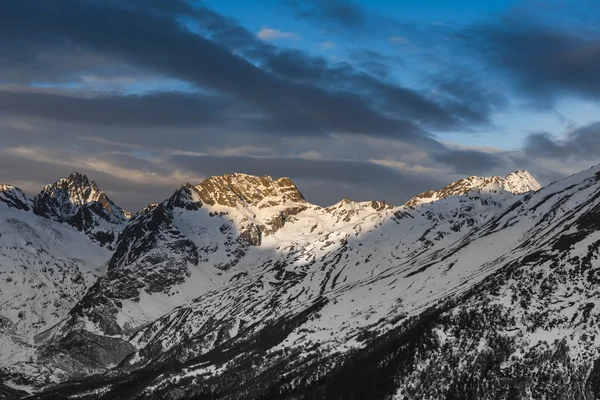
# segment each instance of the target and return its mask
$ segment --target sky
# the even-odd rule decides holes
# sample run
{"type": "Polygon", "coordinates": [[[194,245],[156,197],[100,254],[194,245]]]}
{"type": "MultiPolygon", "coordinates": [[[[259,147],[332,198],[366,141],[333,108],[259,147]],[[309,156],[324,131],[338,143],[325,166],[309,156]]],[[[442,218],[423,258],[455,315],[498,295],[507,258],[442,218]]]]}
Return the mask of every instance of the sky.
{"type": "Polygon", "coordinates": [[[98,183],[116,203],[132,211],[169,197],[183,183],[197,184],[209,176],[236,172],[292,178],[309,202],[327,206],[343,198],[361,201],[376,199],[399,205],[422,191],[439,188],[464,176],[504,175],[525,168],[544,185],[600,163],[600,5],[597,1],[435,0],[258,0],[251,2],[236,0],[0,0],[0,183],[13,184],[33,195],[45,185],[78,170],[98,183]]]}

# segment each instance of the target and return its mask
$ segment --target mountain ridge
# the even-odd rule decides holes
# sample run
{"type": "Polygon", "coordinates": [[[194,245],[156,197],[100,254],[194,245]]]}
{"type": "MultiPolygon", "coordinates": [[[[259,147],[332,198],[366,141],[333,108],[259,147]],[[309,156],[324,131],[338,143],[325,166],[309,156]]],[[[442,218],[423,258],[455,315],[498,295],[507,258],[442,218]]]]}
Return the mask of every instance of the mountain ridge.
{"type": "MultiPolygon", "coordinates": [[[[270,196],[274,198],[281,196],[291,202],[306,203],[306,200],[293,181],[287,177],[274,178],[267,175],[260,176],[235,172],[208,177],[198,184],[184,183],[181,188],[194,188],[200,200],[205,204],[235,207],[237,203],[257,203],[270,196]],[[215,193],[219,194],[220,198],[215,198],[215,193]],[[267,191],[261,194],[261,189],[267,191]]],[[[65,222],[75,213],[64,209],[65,203],[75,206],[81,206],[95,202],[100,203],[108,213],[120,215],[120,219],[130,220],[132,214],[118,207],[94,181],[90,181],[87,175],[77,172],[71,174],[45,186],[40,193],[30,198],[19,188],[9,184],[0,184],[0,193],[16,190],[22,198],[32,202],[36,213],[65,222]],[[55,210],[49,209],[48,205],[39,204],[49,200],[59,204],[55,210]],[[114,213],[112,207],[116,208],[114,213]]],[[[480,190],[490,184],[500,184],[508,192],[519,194],[538,189],[542,186],[525,170],[516,170],[502,178],[497,176],[487,177],[470,176],[451,183],[438,191],[430,190],[422,193],[405,202],[404,206],[414,206],[423,195],[431,193],[443,195],[432,198],[438,200],[449,196],[465,194],[470,191],[480,190]],[[458,187],[458,190],[447,190],[458,187]]],[[[370,200],[359,202],[349,199],[342,199],[337,203],[322,207],[329,208],[337,206],[341,203],[365,203],[379,200],[370,200]]],[[[154,202],[143,208],[140,211],[159,203],[154,202]]],[[[261,208],[269,205],[262,203],[261,208]]]]}
{"type": "Polygon", "coordinates": [[[470,192],[495,191],[502,190],[515,194],[522,194],[531,191],[539,190],[542,186],[525,170],[517,170],[502,178],[498,176],[484,177],[472,176],[458,180],[446,186],[438,191],[431,190],[421,193],[404,204],[409,207],[414,207],[420,204],[444,199],[450,196],[460,195],[464,195],[470,192]]]}
{"type": "Polygon", "coordinates": [[[519,170],[513,178],[467,178],[453,187],[457,192],[430,202],[395,207],[381,202],[354,202],[346,199],[326,208],[307,203],[292,182],[235,174],[207,181],[224,193],[200,194],[199,185],[184,185],[169,198],[137,213],[124,227],[103,269],[55,324],[38,336],[28,352],[30,363],[0,366],[0,376],[15,390],[43,391],[31,398],[73,398],[174,399],[195,397],[222,398],[300,397],[317,394],[316,398],[347,397],[353,392],[378,398],[458,398],[468,392],[475,398],[498,398],[497,393],[543,393],[584,400],[564,393],[593,393],[594,363],[600,356],[594,337],[600,337],[593,321],[600,318],[594,295],[600,245],[600,165],[537,190],[529,174],[519,170]],[[548,374],[560,374],[566,392],[543,382],[552,382],[548,374]],[[469,380],[469,374],[479,374],[483,386],[469,380]],[[441,377],[431,383],[426,376],[441,377]],[[258,194],[253,185],[266,189],[258,194]]]}

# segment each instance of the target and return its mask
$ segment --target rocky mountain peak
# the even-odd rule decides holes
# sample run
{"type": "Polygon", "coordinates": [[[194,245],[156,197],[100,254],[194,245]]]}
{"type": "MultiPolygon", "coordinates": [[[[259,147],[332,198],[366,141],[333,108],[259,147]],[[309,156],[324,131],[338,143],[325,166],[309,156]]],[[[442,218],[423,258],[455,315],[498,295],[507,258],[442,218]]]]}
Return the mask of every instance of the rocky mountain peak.
{"type": "Polygon", "coordinates": [[[46,194],[54,198],[59,198],[69,202],[70,204],[78,206],[95,201],[103,202],[101,201],[107,198],[103,191],[99,189],[97,185],[94,181],[90,181],[86,175],[77,172],[73,172],[67,177],[59,179],[58,181],[45,187],[40,195],[46,194]]]}
{"type": "Polygon", "coordinates": [[[130,216],[126,211],[115,205],[97,185],[94,181],[90,181],[86,175],[79,173],[73,173],[66,177],[60,179],[54,183],[46,186],[33,200],[32,207],[35,214],[58,222],[67,224],[86,234],[96,243],[110,248],[115,241],[118,233],[130,216]]]}
{"type": "Polygon", "coordinates": [[[260,177],[238,173],[233,173],[220,176],[214,176],[205,180],[193,188],[203,204],[227,206],[227,207],[248,206],[256,207],[260,209],[268,207],[290,204],[306,203],[304,198],[296,186],[290,179],[286,177],[275,179],[269,176],[264,176],[260,177]]]}
{"type": "Polygon", "coordinates": [[[498,176],[484,177],[471,176],[452,183],[437,191],[430,190],[422,193],[416,196],[407,202],[404,206],[413,207],[425,203],[429,203],[452,196],[460,195],[464,195],[471,192],[484,193],[493,193],[506,192],[514,194],[522,194],[531,191],[539,190],[541,186],[526,170],[517,170],[503,178],[498,176]]]}
{"type": "Polygon", "coordinates": [[[10,208],[14,208],[22,210],[29,211],[31,206],[31,200],[20,189],[13,186],[12,185],[0,184],[0,203],[4,203],[10,208]]]}
{"type": "Polygon", "coordinates": [[[77,172],[73,172],[67,177],[60,179],[54,183],[48,185],[33,199],[34,209],[36,213],[61,222],[66,222],[80,211],[80,207],[91,205],[95,203],[101,206],[107,214],[119,220],[127,220],[127,213],[123,210],[115,205],[97,185],[94,181],[90,181],[86,175],[77,172]]]}

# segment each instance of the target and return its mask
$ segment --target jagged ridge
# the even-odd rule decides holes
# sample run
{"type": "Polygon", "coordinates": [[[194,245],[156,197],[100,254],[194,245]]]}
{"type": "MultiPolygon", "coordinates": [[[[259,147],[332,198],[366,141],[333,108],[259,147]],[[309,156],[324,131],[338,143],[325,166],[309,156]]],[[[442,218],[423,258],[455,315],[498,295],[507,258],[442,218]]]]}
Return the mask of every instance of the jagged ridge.
{"type": "Polygon", "coordinates": [[[74,310],[71,322],[46,333],[37,364],[68,377],[76,376],[73,366],[87,374],[108,372],[77,385],[57,387],[39,398],[99,398],[135,399],[300,397],[337,398],[368,395],[373,398],[459,398],[466,395],[476,398],[523,398],[527,393],[581,399],[600,394],[593,386],[599,369],[596,322],[600,317],[595,306],[600,224],[600,166],[533,193],[537,183],[521,170],[504,178],[469,178],[449,186],[441,201],[420,202],[419,206],[392,207],[379,202],[355,203],[347,200],[323,209],[298,198],[286,205],[280,193],[255,193],[255,186],[269,188],[256,177],[211,177],[209,190],[187,184],[162,203],[152,205],[135,216],[120,240],[109,270],[110,279],[101,278],[74,310]],[[111,311],[97,321],[91,317],[108,303],[111,311]],[[248,229],[261,239],[247,241],[243,234],[248,229]],[[96,322],[104,318],[114,324],[109,330],[96,322]],[[127,319],[133,315],[147,319],[127,319]]]}
{"type": "Polygon", "coordinates": [[[429,190],[414,197],[405,204],[408,207],[414,207],[418,205],[444,199],[450,196],[464,195],[470,192],[493,192],[504,191],[515,194],[522,194],[531,191],[539,190],[542,186],[526,171],[522,170],[518,170],[502,178],[497,176],[485,177],[470,176],[470,177],[461,179],[446,186],[438,191],[429,190]]]}

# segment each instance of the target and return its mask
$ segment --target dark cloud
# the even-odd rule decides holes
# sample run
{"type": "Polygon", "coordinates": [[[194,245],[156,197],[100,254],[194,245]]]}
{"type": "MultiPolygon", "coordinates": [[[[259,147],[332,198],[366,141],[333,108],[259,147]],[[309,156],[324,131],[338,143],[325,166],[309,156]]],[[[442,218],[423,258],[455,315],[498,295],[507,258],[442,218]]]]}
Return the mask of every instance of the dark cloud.
{"type": "Polygon", "coordinates": [[[157,126],[181,126],[192,125],[200,128],[217,124],[224,124],[230,118],[226,113],[235,111],[231,104],[224,99],[213,96],[205,96],[177,93],[154,93],[143,95],[108,95],[92,97],[78,97],[56,94],[33,92],[17,92],[0,90],[0,112],[19,115],[25,115],[67,122],[71,122],[142,127],[157,126]]]}
{"type": "Polygon", "coordinates": [[[508,103],[507,95],[496,89],[494,90],[487,89],[481,79],[475,78],[476,74],[472,73],[467,75],[465,70],[461,70],[459,75],[454,76],[446,75],[438,79],[434,79],[433,83],[440,98],[438,102],[445,104],[445,108],[452,111],[453,115],[460,115],[466,120],[472,121],[476,123],[472,127],[476,128],[489,123],[489,117],[493,112],[503,109],[508,103]]]}
{"type": "Polygon", "coordinates": [[[526,150],[529,154],[547,157],[560,157],[565,155],[565,150],[561,145],[556,143],[555,140],[551,134],[544,132],[530,134],[526,139],[526,150]]]}
{"type": "MultiPolygon", "coordinates": [[[[487,123],[489,109],[470,109],[456,97],[448,100],[445,108],[414,90],[400,87],[380,79],[372,74],[358,70],[352,65],[345,63],[330,66],[324,58],[310,57],[305,53],[295,50],[282,50],[265,59],[264,67],[278,75],[295,82],[312,84],[332,90],[354,92],[359,93],[361,101],[405,120],[412,120],[424,126],[439,129],[448,129],[474,122],[479,123],[487,123]]],[[[362,53],[363,60],[367,58],[377,59],[373,52],[367,53],[362,53]]],[[[378,68],[370,64],[369,68],[378,68]]]]}
{"type": "MultiPolygon", "coordinates": [[[[55,48],[51,46],[38,46],[16,40],[0,40],[0,72],[3,81],[19,84],[30,84],[39,82],[53,83],[79,81],[82,74],[102,74],[106,76],[109,70],[118,75],[131,74],[133,69],[111,58],[78,49],[55,48]]],[[[141,73],[136,69],[135,73],[141,73]]]]}
{"type": "Polygon", "coordinates": [[[367,18],[366,12],[361,5],[351,0],[282,0],[281,2],[292,9],[297,19],[305,19],[317,24],[326,28],[337,30],[344,28],[364,28],[367,18]]]}
{"type": "MultiPolygon", "coordinates": [[[[161,201],[170,196],[178,186],[179,182],[174,183],[156,179],[134,180],[127,173],[121,176],[100,171],[96,168],[81,164],[77,165],[47,160],[43,161],[17,154],[3,153],[0,157],[0,169],[3,175],[11,178],[3,178],[1,183],[8,183],[22,188],[31,196],[40,192],[45,185],[51,183],[76,171],[86,174],[107,192],[108,196],[121,206],[132,211],[136,211],[153,201],[161,201]]],[[[134,168],[144,167],[149,172],[162,173],[161,169],[149,163],[145,163],[138,160],[134,163],[130,161],[129,165],[134,168]]],[[[112,157],[113,162],[124,162],[123,157],[112,157]]]]}
{"type": "Polygon", "coordinates": [[[578,167],[576,165],[573,171],[572,165],[570,172],[567,165],[567,169],[563,163],[561,166],[561,160],[557,163],[544,163],[538,158],[533,157],[525,152],[517,152],[506,154],[507,160],[511,162],[515,169],[524,169],[531,173],[534,178],[542,185],[546,185],[564,178],[568,175],[588,167],[590,165],[578,167]],[[562,171],[556,169],[562,169],[562,171]]]}
{"type": "Polygon", "coordinates": [[[147,8],[145,2],[109,2],[58,0],[49,5],[30,0],[0,2],[0,34],[5,40],[32,43],[37,47],[74,47],[104,55],[143,70],[187,81],[204,90],[214,91],[245,105],[252,105],[269,122],[286,134],[285,128],[295,128],[298,121],[307,121],[304,125],[308,135],[326,132],[351,133],[390,137],[414,141],[428,136],[422,128],[449,129],[485,120],[485,116],[472,117],[472,112],[464,113],[462,108],[451,105],[452,112],[416,91],[382,81],[369,74],[354,69],[349,65],[331,66],[322,60],[299,52],[280,50],[262,43],[231,21],[201,7],[190,7],[184,2],[153,1],[147,8]],[[181,13],[199,23],[207,33],[207,38],[191,32],[168,12],[176,13],[180,19],[181,13]],[[234,46],[242,46],[247,56],[255,58],[253,62],[230,51],[234,46]],[[110,19],[110,30],[105,24],[110,19]]]}
{"type": "Polygon", "coordinates": [[[591,124],[577,128],[568,134],[564,139],[560,139],[548,133],[534,133],[529,135],[526,139],[525,152],[532,157],[540,158],[569,159],[580,161],[592,161],[597,160],[600,153],[600,122],[596,122],[591,124]]]}
{"type": "MultiPolygon", "coordinates": [[[[399,204],[419,192],[447,184],[422,175],[409,174],[366,161],[340,161],[336,158],[394,160],[409,168],[447,169],[448,174],[493,174],[518,159],[504,154],[455,149],[438,141],[435,133],[490,129],[490,115],[507,105],[506,93],[488,89],[499,81],[498,73],[507,73],[514,85],[542,102],[565,91],[591,97],[600,95],[600,81],[593,71],[598,68],[597,36],[509,21],[484,25],[462,32],[460,44],[468,43],[469,54],[455,52],[456,36],[450,37],[444,54],[435,54],[436,68],[452,72],[425,80],[421,90],[401,86],[391,78],[403,61],[365,49],[352,52],[347,62],[336,62],[265,42],[233,20],[204,7],[204,3],[175,0],[0,0],[0,123],[1,135],[0,180],[47,183],[76,170],[87,173],[114,194],[115,200],[132,209],[169,196],[183,177],[195,178],[236,171],[254,174],[287,175],[294,179],[312,202],[329,205],[344,196],[358,200],[381,198],[399,204]],[[83,84],[86,76],[106,81],[132,76],[138,94],[114,90],[106,83],[101,93],[83,84]],[[143,84],[146,78],[182,82],[186,91],[159,92],[143,84]],[[269,157],[168,156],[183,151],[198,153],[260,155],[269,157]],[[39,158],[25,150],[52,149],[55,159],[39,158]],[[145,181],[122,172],[143,170],[158,179],[145,181]],[[469,68],[451,63],[473,55],[477,57],[469,68]],[[334,160],[294,158],[304,154],[334,160]],[[66,153],[80,155],[65,163],[66,153]],[[21,84],[9,90],[4,83],[21,84]],[[243,150],[251,145],[258,150],[243,150]]],[[[329,29],[361,32],[375,20],[355,2],[340,0],[306,1],[282,0],[299,18],[329,29]]],[[[596,126],[578,129],[563,141],[544,134],[529,135],[522,158],[540,170],[534,159],[592,159],[598,151],[596,126]]],[[[437,32],[426,45],[432,48],[447,38],[437,32]]],[[[380,33],[383,25],[374,24],[380,33]]]]}
{"type": "Polygon", "coordinates": [[[277,177],[287,176],[297,184],[307,200],[316,204],[327,206],[347,197],[357,201],[364,201],[385,198],[390,204],[402,204],[417,194],[438,186],[443,182],[421,174],[407,173],[369,162],[336,160],[319,160],[295,158],[236,157],[173,155],[168,160],[175,165],[204,176],[220,175],[226,173],[241,172],[259,176],[266,175],[277,177]]]}
{"type": "Polygon", "coordinates": [[[501,74],[507,74],[521,94],[534,98],[537,104],[550,106],[561,94],[569,93],[596,99],[600,98],[600,76],[597,72],[600,67],[600,32],[591,30],[584,31],[579,27],[562,27],[549,24],[544,25],[531,22],[539,20],[530,15],[529,18],[506,17],[496,22],[473,27],[464,32],[462,36],[466,40],[469,47],[476,52],[476,57],[483,57],[489,69],[501,74]]]}
{"type": "Polygon", "coordinates": [[[496,169],[501,166],[505,166],[505,160],[497,154],[490,153],[474,150],[451,149],[447,148],[445,150],[432,152],[432,159],[436,161],[452,167],[454,173],[458,174],[471,175],[471,174],[480,175],[486,174],[496,169]]]}

